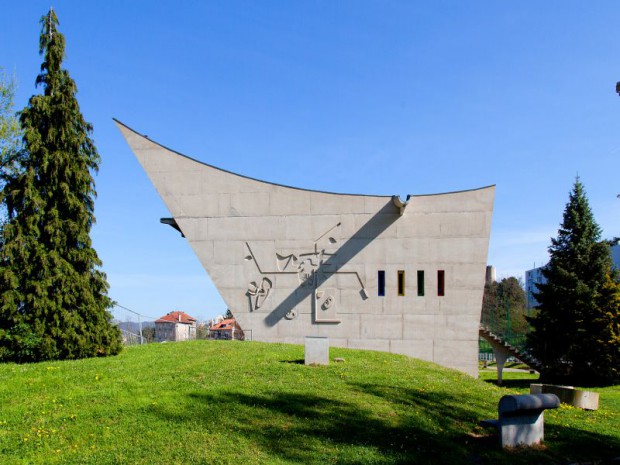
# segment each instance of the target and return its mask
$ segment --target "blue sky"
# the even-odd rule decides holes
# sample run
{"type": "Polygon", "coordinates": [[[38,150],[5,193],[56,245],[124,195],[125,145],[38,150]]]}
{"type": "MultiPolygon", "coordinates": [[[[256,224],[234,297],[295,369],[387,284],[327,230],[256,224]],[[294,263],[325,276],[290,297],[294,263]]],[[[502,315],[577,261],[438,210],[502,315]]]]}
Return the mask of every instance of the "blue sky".
{"type": "MultiPolygon", "coordinates": [[[[65,66],[77,83],[79,100],[85,119],[94,125],[94,138],[103,160],[97,181],[96,224],[91,234],[111,286],[110,296],[124,306],[154,317],[179,308],[202,319],[224,312],[226,307],[187,243],[173,230],[158,221],[169,214],[112,121],[113,117],[166,146],[210,164],[256,178],[310,189],[388,195],[425,194],[497,185],[489,259],[501,277],[515,275],[546,261],[549,238],[555,236],[575,175],[581,176],[604,237],[620,236],[620,98],[613,91],[620,76],[620,2],[610,1],[497,2],[493,1],[320,1],[200,2],[108,0],[104,2],[52,1],[68,44],[65,66]]],[[[39,18],[48,11],[51,1],[4,2],[0,19],[0,66],[18,78],[16,109],[21,109],[32,94],[41,59],[38,54],[39,18]]]]}

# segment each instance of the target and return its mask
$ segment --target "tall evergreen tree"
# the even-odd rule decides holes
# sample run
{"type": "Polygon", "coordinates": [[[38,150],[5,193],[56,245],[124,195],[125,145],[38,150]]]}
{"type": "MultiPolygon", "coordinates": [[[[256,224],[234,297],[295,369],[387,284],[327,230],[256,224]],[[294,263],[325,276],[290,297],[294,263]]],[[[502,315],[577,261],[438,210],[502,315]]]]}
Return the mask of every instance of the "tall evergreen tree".
{"type": "Polygon", "coordinates": [[[58,18],[52,9],[41,19],[40,52],[44,58],[36,84],[43,86],[43,93],[32,97],[20,116],[24,147],[23,168],[11,181],[10,203],[7,207],[9,219],[2,232],[3,246],[0,252],[0,360],[31,361],[54,359],[71,359],[114,354],[121,350],[120,330],[111,323],[111,301],[107,294],[108,285],[105,274],[99,269],[101,262],[91,244],[90,229],[94,222],[94,199],[96,194],[92,173],[97,171],[100,158],[91,137],[92,126],[83,119],[76,97],[77,87],[66,70],[61,67],[65,49],[65,38],[58,30],[58,18]]]}
{"type": "Polygon", "coordinates": [[[551,240],[549,264],[542,270],[547,283],[538,285],[538,311],[530,320],[533,329],[528,338],[528,345],[533,355],[543,363],[543,377],[553,381],[572,382],[579,384],[586,384],[612,382],[620,379],[620,289],[617,271],[613,270],[608,242],[601,241],[601,231],[593,216],[582,184],[577,177],[565,209],[562,223],[557,237],[551,240]]]}

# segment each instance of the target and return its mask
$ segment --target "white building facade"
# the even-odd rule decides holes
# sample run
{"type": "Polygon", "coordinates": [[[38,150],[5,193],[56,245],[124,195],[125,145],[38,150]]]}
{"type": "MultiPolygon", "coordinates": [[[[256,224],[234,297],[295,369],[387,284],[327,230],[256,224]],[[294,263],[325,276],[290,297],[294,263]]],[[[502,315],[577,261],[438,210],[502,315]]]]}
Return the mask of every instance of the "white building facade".
{"type": "MultiPolygon", "coordinates": [[[[526,288],[527,308],[530,309],[534,308],[538,303],[534,295],[534,293],[538,292],[536,285],[547,282],[542,273],[544,266],[525,271],[526,281],[526,288]]],[[[614,268],[620,269],[620,244],[611,247],[612,260],[614,268]]]]}
{"type": "Polygon", "coordinates": [[[175,312],[170,312],[155,321],[155,340],[158,342],[173,342],[191,340],[196,339],[196,319],[181,311],[173,311],[175,312]]]}

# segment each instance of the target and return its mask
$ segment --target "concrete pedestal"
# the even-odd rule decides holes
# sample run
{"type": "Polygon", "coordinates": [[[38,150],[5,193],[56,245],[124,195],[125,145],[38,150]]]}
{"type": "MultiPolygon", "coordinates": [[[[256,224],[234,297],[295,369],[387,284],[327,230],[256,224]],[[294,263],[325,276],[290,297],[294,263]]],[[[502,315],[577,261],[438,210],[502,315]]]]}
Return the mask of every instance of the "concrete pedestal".
{"type": "Polygon", "coordinates": [[[514,417],[501,419],[498,426],[499,430],[501,447],[516,447],[520,445],[532,446],[541,443],[544,439],[544,413],[540,412],[532,415],[514,417]]]}
{"type": "Polygon", "coordinates": [[[305,365],[329,365],[329,338],[325,337],[305,337],[305,365]]]}

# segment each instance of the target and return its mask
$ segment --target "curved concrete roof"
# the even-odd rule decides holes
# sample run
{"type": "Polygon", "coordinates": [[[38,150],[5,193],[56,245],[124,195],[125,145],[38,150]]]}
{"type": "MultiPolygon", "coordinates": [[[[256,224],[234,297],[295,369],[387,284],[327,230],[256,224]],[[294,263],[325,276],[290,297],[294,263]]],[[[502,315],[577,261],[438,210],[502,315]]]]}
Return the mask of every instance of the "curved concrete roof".
{"type": "Polygon", "coordinates": [[[495,185],[484,186],[478,188],[427,194],[408,194],[404,202],[399,195],[384,195],[362,194],[324,191],[293,186],[278,183],[259,179],[224,169],[183,154],[149,138],[149,137],[138,132],[124,123],[114,117],[113,120],[125,136],[128,131],[162,148],[179,156],[221,172],[249,180],[269,185],[298,190],[316,193],[336,195],[357,196],[369,197],[392,198],[396,206],[403,209],[407,204],[410,198],[433,195],[444,195],[475,191],[495,187],[495,185]]]}

